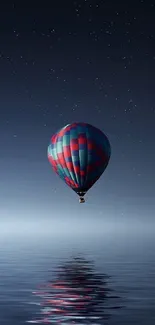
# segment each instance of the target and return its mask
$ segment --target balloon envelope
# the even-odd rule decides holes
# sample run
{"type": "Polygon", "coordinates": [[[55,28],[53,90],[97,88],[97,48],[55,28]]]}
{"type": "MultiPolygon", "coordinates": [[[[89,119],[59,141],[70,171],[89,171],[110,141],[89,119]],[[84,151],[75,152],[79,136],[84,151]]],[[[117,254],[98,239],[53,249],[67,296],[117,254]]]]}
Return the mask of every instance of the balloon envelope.
{"type": "Polygon", "coordinates": [[[70,187],[78,194],[82,197],[86,193],[99,178],[107,167],[110,157],[111,153],[111,149],[109,141],[105,134],[97,128],[89,124],[83,123],[74,123],[67,125],[60,130],[54,135],[52,136],[51,141],[48,147],[48,159],[52,166],[54,171],[64,180],[66,184],[70,187]]]}

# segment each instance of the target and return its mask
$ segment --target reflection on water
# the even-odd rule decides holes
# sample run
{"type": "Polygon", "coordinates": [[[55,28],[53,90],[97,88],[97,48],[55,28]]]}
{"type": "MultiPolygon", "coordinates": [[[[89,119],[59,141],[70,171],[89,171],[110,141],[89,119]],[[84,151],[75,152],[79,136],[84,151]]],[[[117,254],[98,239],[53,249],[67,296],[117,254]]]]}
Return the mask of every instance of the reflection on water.
{"type": "Polygon", "coordinates": [[[116,303],[117,296],[112,296],[111,291],[108,287],[108,276],[104,274],[99,274],[95,272],[93,263],[81,257],[76,257],[59,266],[56,271],[56,279],[47,283],[47,284],[41,287],[38,291],[32,292],[42,300],[36,304],[40,304],[41,309],[39,313],[39,318],[28,321],[30,323],[37,323],[46,324],[51,323],[68,324],[72,323],[81,324],[85,322],[88,324],[103,324],[103,320],[108,319],[109,317],[108,309],[121,308],[116,303]],[[114,299],[114,304],[111,308],[105,303],[109,299],[114,299]]]}
{"type": "MultiPolygon", "coordinates": [[[[104,237],[82,236],[67,237],[59,236],[52,237],[38,235],[30,236],[11,237],[3,239],[0,235],[0,325],[24,325],[28,321],[50,317],[50,314],[43,315],[43,312],[50,312],[51,304],[47,304],[47,300],[56,300],[55,305],[53,303],[51,307],[63,311],[63,317],[66,309],[75,314],[81,315],[81,309],[76,310],[73,302],[77,305],[82,303],[82,316],[87,316],[87,310],[91,311],[92,315],[96,315],[102,317],[99,319],[78,319],[74,320],[75,323],[86,324],[88,323],[110,325],[155,325],[155,237],[140,236],[137,232],[135,237],[125,234],[115,232],[113,236],[105,233],[104,237]],[[86,293],[83,289],[79,292],[75,283],[71,280],[75,274],[75,265],[79,265],[81,270],[85,275],[82,288],[89,287],[94,290],[86,293]],[[55,289],[51,286],[56,281],[65,282],[66,289],[59,288],[55,289]],[[77,257],[79,252],[83,254],[84,258],[80,264],[76,259],[67,260],[72,256],[77,257]],[[72,305],[59,306],[63,296],[63,300],[72,305]],[[69,298],[70,294],[76,297],[69,298]],[[124,308],[115,308],[120,306],[124,308]],[[91,281],[91,285],[87,283],[91,281]],[[32,294],[35,290],[36,294],[32,294]]],[[[71,323],[71,318],[65,321],[71,323]]],[[[54,316],[59,316],[55,312],[54,316]]],[[[64,322],[61,319],[60,324],[64,322]]]]}

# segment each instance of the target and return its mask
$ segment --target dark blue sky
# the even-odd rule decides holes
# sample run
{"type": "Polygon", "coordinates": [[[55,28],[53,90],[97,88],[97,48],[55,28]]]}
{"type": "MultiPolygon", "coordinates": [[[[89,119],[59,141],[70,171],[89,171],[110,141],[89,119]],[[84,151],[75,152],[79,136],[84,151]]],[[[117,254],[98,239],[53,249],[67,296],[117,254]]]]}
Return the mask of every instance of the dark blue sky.
{"type": "Polygon", "coordinates": [[[155,76],[155,4],[151,1],[116,1],[112,0],[98,1],[85,0],[69,1],[56,0],[46,3],[34,4],[29,6],[27,2],[4,2],[0,4],[0,96],[1,100],[0,111],[1,153],[0,158],[1,176],[0,199],[0,214],[2,220],[14,220],[18,217],[22,220],[37,218],[61,218],[67,216],[68,220],[80,215],[90,218],[97,217],[112,220],[120,218],[126,222],[133,218],[139,220],[153,220],[155,207],[154,199],[155,191],[155,176],[154,172],[155,154],[154,146],[155,132],[155,94],[154,90],[155,76]],[[82,121],[90,123],[103,130],[109,138],[112,148],[112,154],[110,163],[105,173],[92,189],[88,192],[86,205],[79,206],[77,197],[52,171],[47,158],[47,148],[51,135],[66,124],[76,121],[82,121]]]}

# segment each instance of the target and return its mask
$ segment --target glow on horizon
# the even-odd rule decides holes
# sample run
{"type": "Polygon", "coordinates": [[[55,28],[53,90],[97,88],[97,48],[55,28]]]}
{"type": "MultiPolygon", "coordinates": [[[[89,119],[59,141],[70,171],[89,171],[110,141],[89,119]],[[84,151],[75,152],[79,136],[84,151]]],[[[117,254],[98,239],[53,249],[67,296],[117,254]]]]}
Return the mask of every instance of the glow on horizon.
{"type": "Polygon", "coordinates": [[[77,214],[72,218],[67,215],[62,217],[59,215],[50,219],[39,216],[40,217],[33,216],[33,218],[26,214],[22,214],[22,218],[14,216],[13,220],[10,218],[6,218],[0,219],[0,233],[2,237],[13,235],[43,235],[47,234],[54,237],[58,235],[70,236],[78,234],[86,236],[92,235],[99,236],[106,236],[110,233],[115,235],[120,234],[130,234],[135,235],[138,233],[155,232],[154,228],[155,224],[153,221],[149,223],[141,220],[120,217],[118,218],[111,217],[107,218],[103,217],[103,218],[89,216],[77,215],[77,214]]]}

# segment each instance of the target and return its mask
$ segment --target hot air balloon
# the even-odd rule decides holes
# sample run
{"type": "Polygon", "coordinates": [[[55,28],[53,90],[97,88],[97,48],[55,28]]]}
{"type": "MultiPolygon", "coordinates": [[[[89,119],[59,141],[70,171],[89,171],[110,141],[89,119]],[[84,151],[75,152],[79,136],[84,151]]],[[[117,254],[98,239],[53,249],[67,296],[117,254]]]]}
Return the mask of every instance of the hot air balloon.
{"type": "Polygon", "coordinates": [[[85,203],[84,196],[86,193],[100,177],[105,170],[108,164],[110,157],[111,153],[111,149],[109,141],[106,135],[102,131],[95,127],[89,124],[85,123],[73,123],[65,126],[52,136],[50,143],[48,147],[48,159],[53,169],[66,184],[78,194],[80,198],[79,201],[81,203],[85,203]]]}

